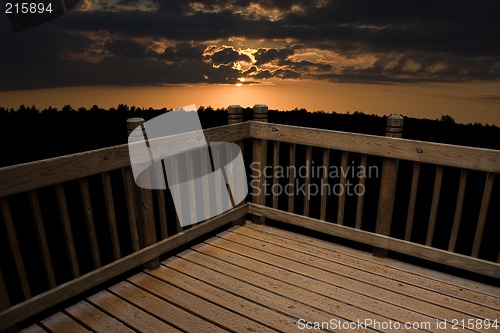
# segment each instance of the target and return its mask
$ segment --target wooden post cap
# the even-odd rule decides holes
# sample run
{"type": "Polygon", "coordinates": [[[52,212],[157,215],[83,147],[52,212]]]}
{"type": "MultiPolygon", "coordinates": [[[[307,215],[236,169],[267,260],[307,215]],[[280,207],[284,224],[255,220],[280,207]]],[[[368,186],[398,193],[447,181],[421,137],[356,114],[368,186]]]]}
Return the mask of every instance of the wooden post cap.
{"type": "Polygon", "coordinates": [[[229,105],[228,108],[228,124],[231,124],[238,123],[242,122],[243,113],[242,112],[242,107],[239,105],[229,105]]]}
{"type": "Polygon", "coordinates": [[[403,129],[404,119],[402,116],[398,115],[392,115],[387,118],[386,136],[395,137],[402,137],[403,129]]]}
{"type": "Polygon", "coordinates": [[[268,120],[268,106],[264,104],[257,104],[255,105],[254,106],[253,113],[253,117],[255,121],[267,122],[268,120]]]}
{"type": "Polygon", "coordinates": [[[136,128],[144,123],[146,121],[142,118],[138,117],[133,117],[135,118],[131,118],[127,119],[127,130],[129,134],[136,128]]]}

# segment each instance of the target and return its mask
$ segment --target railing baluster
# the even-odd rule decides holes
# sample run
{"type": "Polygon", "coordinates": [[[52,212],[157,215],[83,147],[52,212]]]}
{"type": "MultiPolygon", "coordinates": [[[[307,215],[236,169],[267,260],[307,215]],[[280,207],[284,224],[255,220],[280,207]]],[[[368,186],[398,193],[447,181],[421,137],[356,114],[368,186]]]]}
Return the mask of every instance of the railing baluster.
{"type": "MultiPolygon", "coordinates": [[[[216,206],[217,212],[221,212],[223,209],[223,198],[226,197],[222,195],[223,191],[223,189],[222,185],[219,181],[215,181],[215,194],[216,206]]],[[[221,150],[221,145],[215,144],[217,145],[211,145],[211,150],[213,161],[215,171],[217,171],[218,166],[223,167],[223,165],[219,165],[222,163],[221,150]]],[[[224,185],[224,190],[225,188],[225,183],[224,185]]]]}
{"type": "Polygon", "coordinates": [[[167,219],[166,206],[164,190],[159,190],[155,193],[157,194],[157,199],[159,214],[161,235],[162,239],[168,238],[168,231],[167,227],[168,223],[167,219]]]}
{"type": "MultiPolygon", "coordinates": [[[[190,210],[191,214],[198,215],[196,211],[197,207],[202,203],[196,201],[196,190],[195,186],[194,181],[190,181],[189,184],[189,202],[190,210]]],[[[195,173],[193,156],[193,152],[186,152],[185,155],[186,159],[187,173],[187,179],[192,180],[196,179],[195,178],[195,173]]]]}
{"type": "Polygon", "coordinates": [[[35,225],[35,229],[40,250],[44,269],[48,284],[49,284],[50,288],[54,288],[56,286],[56,282],[51,259],[42,216],[40,205],[36,189],[28,192],[29,201],[32,214],[35,225]]]}
{"type": "Polygon", "coordinates": [[[60,183],[55,185],[56,194],[60,217],[61,219],[67,252],[69,259],[72,274],[74,278],[78,277],[80,274],[79,269],[73,237],[71,227],[65,193],[63,184],[60,183]]]}
{"type": "Polygon", "coordinates": [[[211,196],[210,189],[209,179],[208,175],[213,172],[213,168],[211,164],[210,159],[209,152],[207,148],[203,148],[199,150],[201,167],[202,179],[202,187],[203,197],[206,198],[203,203],[204,214],[206,217],[211,216],[211,211],[213,196],[211,196]]]}
{"type": "Polygon", "coordinates": [[[98,243],[97,239],[92,207],[89,189],[88,182],[87,178],[81,178],[79,181],[83,207],[85,217],[86,225],[89,237],[92,258],[95,268],[101,267],[101,261],[98,243]]]}
{"type": "Polygon", "coordinates": [[[2,197],[0,200],[0,208],[3,220],[4,220],[6,234],[10,249],[12,253],[17,275],[19,279],[20,284],[24,299],[27,299],[31,297],[31,293],[23,261],[21,255],[12,217],[9,203],[7,197],[2,197]]]}
{"type": "Polygon", "coordinates": [[[342,151],[341,159],[340,180],[340,186],[341,192],[338,199],[337,225],[343,225],[344,221],[344,214],[346,194],[346,178],[348,159],[348,151],[342,151]]]}
{"type": "MultiPolygon", "coordinates": [[[[172,178],[175,180],[179,180],[180,175],[179,174],[179,170],[178,163],[179,155],[174,155],[168,159],[170,163],[170,167],[172,178]]],[[[182,231],[182,227],[180,223],[182,211],[182,208],[185,203],[179,202],[177,202],[175,206],[176,212],[176,223],[177,233],[178,233],[182,231]]],[[[181,198],[181,193],[179,188],[178,187],[174,187],[172,195],[177,198],[181,198]]]]}
{"type": "Polygon", "coordinates": [[[432,243],[434,234],[437,215],[437,210],[438,210],[441,188],[443,172],[443,166],[437,164],[436,169],[436,173],[435,178],[433,195],[430,214],[427,234],[426,241],[426,246],[432,246],[432,243]]]}
{"type": "Polygon", "coordinates": [[[411,238],[412,229],[413,225],[415,210],[416,206],[416,202],[420,172],[420,166],[421,166],[420,162],[414,162],[413,167],[412,181],[408,208],[407,219],[405,233],[405,240],[409,241],[411,238]]]}
{"type": "Polygon", "coordinates": [[[364,172],[364,173],[363,177],[360,177],[359,182],[360,187],[363,191],[358,195],[357,200],[356,217],[355,228],[357,229],[361,229],[362,224],[363,210],[364,203],[365,189],[366,178],[367,164],[367,155],[362,153],[360,163],[360,167],[364,172]]]}
{"type": "Polygon", "coordinates": [[[277,175],[277,169],[279,165],[279,159],[280,145],[279,141],[274,141],[273,146],[273,172],[272,193],[272,207],[277,209],[278,207],[278,198],[279,190],[277,194],[275,193],[275,189],[279,187],[279,183],[277,175]]]}
{"type": "Polygon", "coordinates": [[[309,216],[310,200],[310,181],[312,157],[312,147],[307,145],[306,150],[306,154],[305,159],[306,167],[305,188],[305,192],[303,210],[303,215],[305,216],[309,216]]]}
{"type": "Polygon", "coordinates": [[[455,212],[453,225],[449,242],[448,251],[453,252],[455,249],[457,239],[460,226],[461,219],[466,185],[468,173],[468,169],[461,169],[461,174],[460,178],[459,189],[457,197],[457,202],[455,212]]]}
{"type": "Polygon", "coordinates": [[[328,180],[329,166],[330,150],[325,148],[324,150],[323,148],[323,171],[321,187],[321,197],[320,216],[320,220],[326,220],[326,213],[328,194],[328,180]]]}
{"type": "Polygon", "coordinates": [[[165,203],[165,199],[164,190],[162,189],[162,185],[167,186],[167,182],[164,168],[165,164],[164,159],[153,164],[149,171],[152,173],[152,182],[155,182],[158,187],[155,191],[159,217],[160,234],[160,238],[163,239],[168,237],[167,224],[167,219],[165,203]]]}
{"type": "Polygon", "coordinates": [[[472,256],[477,258],[479,254],[483,233],[488,211],[495,175],[494,173],[488,173],[484,190],[484,192],[479,215],[477,228],[474,240],[472,252],[472,256]]]}
{"type": "Polygon", "coordinates": [[[104,192],[105,202],[107,212],[109,228],[110,230],[112,247],[115,260],[121,258],[120,244],[119,241],[114,204],[111,180],[109,172],[104,172],[102,175],[102,179],[104,192]]]}
{"type": "MultiPolygon", "coordinates": [[[[295,189],[295,171],[293,171],[289,173],[289,189],[288,204],[288,212],[294,213],[294,209],[295,189]]],[[[295,162],[296,148],[296,144],[291,143],[290,146],[289,158],[289,162],[290,170],[295,170],[295,162]]]]}
{"type": "Polygon", "coordinates": [[[122,173],[124,184],[126,201],[129,224],[131,235],[132,248],[134,252],[140,250],[138,230],[137,225],[137,217],[136,215],[138,210],[136,204],[136,195],[134,187],[134,182],[132,172],[130,167],[126,167],[122,169],[122,173]]]}

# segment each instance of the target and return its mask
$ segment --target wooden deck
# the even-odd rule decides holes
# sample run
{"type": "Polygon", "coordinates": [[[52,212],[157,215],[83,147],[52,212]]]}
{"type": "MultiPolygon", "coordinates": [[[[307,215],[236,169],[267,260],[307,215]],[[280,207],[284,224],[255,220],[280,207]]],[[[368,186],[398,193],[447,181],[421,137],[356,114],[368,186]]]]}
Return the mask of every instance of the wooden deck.
{"type": "Polygon", "coordinates": [[[248,223],[241,227],[237,226],[209,240],[164,261],[160,267],[137,274],[72,306],[28,328],[25,332],[85,332],[89,330],[99,332],[223,332],[268,332],[321,331],[313,329],[304,329],[306,320],[309,324],[328,322],[333,325],[323,328],[327,331],[362,332],[450,332],[454,322],[461,332],[499,332],[499,328],[486,328],[484,319],[500,321],[500,288],[463,279],[385,258],[377,258],[370,254],[305,236],[262,225],[248,223]],[[368,325],[342,330],[335,329],[335,323],[359,322],[368,325]],[[473,319],[474,329],[461,329],[461,325],[473,319]],[[417,329],[403,327],[407,322],[421,327],[417,329]],[[442,329],[436,327],[438,321],[442,329]]]}

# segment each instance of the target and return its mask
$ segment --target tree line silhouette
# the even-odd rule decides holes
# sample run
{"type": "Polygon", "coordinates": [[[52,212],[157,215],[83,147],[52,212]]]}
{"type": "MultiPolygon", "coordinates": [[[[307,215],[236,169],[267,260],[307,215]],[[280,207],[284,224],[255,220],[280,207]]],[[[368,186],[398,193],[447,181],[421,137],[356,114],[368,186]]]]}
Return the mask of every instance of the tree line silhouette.
{"type": "MultiPolygon", "coordinates": [[[[165,107],[160,109],[144,108],[119,104],[116,108],[104,109],[95,105],[90,108],[81,107],[77,109],[67,105],[60,109],[51,107],[41,110],[33,106],[29,107],[22,105],[16,110],[0,107],[0,122],[3,126],[0,132],[0,166],[11,165],[120,144],[127,143],[126,119],[133,117],[141,117],[148,120],[171,110],[165,107]]],[[[484,125],[480,123],[468,124],[457,124],[449,114],[436,119],[419,119],[405,116],[403,138],[496,149],[500,149],[500,128],[496,126],[484,125]]],[[[368,134],[384,135],[386,117],[360,112],[349,114],[319,112],[308,112],[305,108],[281,111],[269,110],[269,122],[368,134]]],[[[225,109],[200,106],[198,112],[203,129],[227,124],[227,114],[225,109]]],[[[252,108],[244,108],[243,113],[244,120],[252,119],[252,108]]]]}

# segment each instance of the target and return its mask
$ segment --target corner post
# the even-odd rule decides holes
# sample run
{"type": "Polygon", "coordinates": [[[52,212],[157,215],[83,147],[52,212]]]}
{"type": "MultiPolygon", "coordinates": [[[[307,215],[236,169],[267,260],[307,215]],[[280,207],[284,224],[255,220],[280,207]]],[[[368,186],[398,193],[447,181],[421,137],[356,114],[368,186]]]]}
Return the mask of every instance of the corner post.
{"type": "MultiPolygon", "coordinates": [[[[152,190],[146,189],[136,186],[135,189],[136,215],[138,223],[138,229],[139,245],[141,249],[157,242],[156,228],[155,223],[152,190]]],[[[143,118],[129,118],[127,121],[127,126],[128,136],[136,127],[141,126],[143,131],[145,130],[143,126],[145,121],[143,118]]],[[[144,264],[144,268],[149,269],[159,266],[159,258],[156,258],[144,264]]],[[[148,172],[146,169],[144,172],[148,172]]]]}
{"type": "MultiPolygon", "coordinates": [[[[237,124],[242,122],[243,120],[243,116],[242,107],[239,105],[229,105],[228,108],[228,125],[237,124]]],[[[235,142],[240,148],[242,156],[244,155],[244,147],[243,140],[239,140],[235,142]]],[[[245,217],[241,217],[243,218],[238,219],[233,222],[233,225],[243,225],[245,222],[245,217]]],[[[230,156],[231,160],[235,158],[237,156],[230,156]]]]}
{"type": "MultiPolygon", "coordinates": [[[[243,120],[243,116],[242,107],[239,105],[229,105],[228,108],[228,125],[241,123],[243,120]]],[[[240,140],[236,142],[235,142],[240,148],[243,153],[243,142],[244,141],[240,140]]]]}
{"type": "MultiPolygon", "coordinates": [[[[267,163],[267,140],[257,139],[253,139],[252,154],[252,163],[256,163],[256,167],[252,167],[252,183],[256,185],[251,187],[253,191],[251,194],[253,203],[260,205],[265,205],[265,185],[264,168],[267,163]]],[[[253,121],[268,123],[268,107],[263,104],[255,104],[253,111],[253,121]]],[[[262,216],[253,216],[253,223],[265,224],[265,218],[262,216]]]]}
{"type": "MultiPolygon", "coordinates": [[[[376,228],[375,233],[389,236],[390,234],[396,190],[397,177],[398,173],[399,160],[391,158],[384,158],[382,168],[378,207],[377,213],[376,228]]],[[[404,120],[402,116],[392,115],[387,120],[386,137],[401,138],[403,133],[403,124],[404,120]]],[[[387,249],[375,247],[373,249],[373,255],[380,257],[387,257],[387,249]]]]}
{"type": "Polygon", "coordinates": [[[242,122],[242,118],[243,114],[242,111],[242,107],[239,105],[229,105],[228,108],[228,125],[240,123],[242,122]]]}

